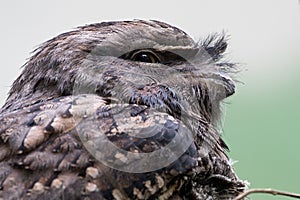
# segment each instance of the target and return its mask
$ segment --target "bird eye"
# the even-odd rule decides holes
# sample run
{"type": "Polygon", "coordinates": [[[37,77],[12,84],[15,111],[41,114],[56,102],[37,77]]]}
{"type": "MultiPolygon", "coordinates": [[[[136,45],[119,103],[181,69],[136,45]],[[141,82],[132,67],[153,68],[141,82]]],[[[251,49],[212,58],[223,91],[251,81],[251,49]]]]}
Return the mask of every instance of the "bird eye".
{"type": "Polygon", "coordinates": [[[142,50],[144,51],[139,51],[134,53],[131,57],[130,60],[134,61],[150,63],[159,63],[160,61],[159,57],[153,52],[151,51],[146,51],[142,50]]]}

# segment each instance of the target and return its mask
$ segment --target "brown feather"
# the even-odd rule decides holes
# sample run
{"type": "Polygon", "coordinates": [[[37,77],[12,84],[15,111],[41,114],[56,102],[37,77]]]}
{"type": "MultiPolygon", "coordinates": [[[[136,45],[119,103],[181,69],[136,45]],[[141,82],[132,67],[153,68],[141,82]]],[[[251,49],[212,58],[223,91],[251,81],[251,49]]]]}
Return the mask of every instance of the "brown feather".
{"type": "Polygon", "coordinates": [[[229,74],[233,69],[233,64],[221,61],[222,55],[227,46],[224,36],[213,36],[198,45],[182,30],[162,22],[136,20],[132,21],[108,22],[88,25],[60,35],[42,44],[24,66],[23,72],[15,81],[5,104],[0,111],[0,199],[7,199],[133,199],[231,199],[245,189],[245,183],[238,179],[226,154],[227,147],[217,130],[221,100],[234,93],[234,84],[229,74]],[[140,51],[153,54],[159,62],[150,63],[137,61],[134,56],[140,51]],[[173,144],[177,149],[166,154],[161,153],[149,159],[150,152],[162,152],[173,144]],[[119,151],[112,151],[111,147],[117,148],[119,151]],[[151,166],[161,166],[153,170],[151,166]],[[172,155],[178,156],[173,159],[172,155]]]}

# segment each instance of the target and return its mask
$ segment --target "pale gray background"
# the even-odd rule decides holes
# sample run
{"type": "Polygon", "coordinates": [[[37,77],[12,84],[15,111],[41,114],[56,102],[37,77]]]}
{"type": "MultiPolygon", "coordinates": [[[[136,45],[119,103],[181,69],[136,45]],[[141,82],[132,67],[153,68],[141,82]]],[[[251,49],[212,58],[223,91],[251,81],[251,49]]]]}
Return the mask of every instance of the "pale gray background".
{"type": "MultiPolygon", "coordinates": [[[[124,1],[82,1],[78,2],[53,0],[47,2],[35,0],[17,1],[1,1],[0,12],[1,35],[0,40],[1,47],[0,104],[3,104],[10,86],[15,78],[21,73],[20,69],[30,54],[40,43],[77,26],[95,22],[129,19],[155,19],[164,21],[177,26],[189,33],[197,40],[204,37],[210,33],[225,31],[230,35],[228,58],[241,64],[242,72],[236,77],[244,83],[238,84],[237,94],[228,100],[227,112],[224,130],[224,137],[231,148],[231,157],[240,161],[235,166],[241,178],[247,179],[252,183],[251,187],[273,187],[300,193],[300,127],[300,87],[300,65],[300,13],[299,0],[269,0],[261,1],[257,0],[245,1],[238,0],[200,1],[170,1],[164,0],[140,1],[136,0],[124,1]]],[[[282,197],[275,198],[256,195],[251,199],[287,199],[282,197]]]]}

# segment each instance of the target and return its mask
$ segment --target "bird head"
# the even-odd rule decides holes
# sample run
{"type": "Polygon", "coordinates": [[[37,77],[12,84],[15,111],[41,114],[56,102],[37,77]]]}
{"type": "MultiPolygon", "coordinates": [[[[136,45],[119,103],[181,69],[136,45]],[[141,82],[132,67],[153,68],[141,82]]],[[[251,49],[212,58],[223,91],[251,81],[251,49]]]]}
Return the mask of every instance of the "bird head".
{"type": "Polygon", "coordinates": [[[84,93],[94,93],[112,100],[125,103],[140,104],[163,110],[178,118],[186,114],[197,116],[211,122],[218,118],[221,100],[234,93],[235,86],[229,75],[233,68],[233,64],[222,62],[222,56],[227,46],[224,36],[213,35],[200,42],[196,42],[180,29],[159,21],[152,21],[134,20],[93,24],[80,27],[75,30],[62,34],[42,44],[24,66],[23,72],[14,83],[4,108],[16,109],[59,96],[65,96],[84,93]]]}

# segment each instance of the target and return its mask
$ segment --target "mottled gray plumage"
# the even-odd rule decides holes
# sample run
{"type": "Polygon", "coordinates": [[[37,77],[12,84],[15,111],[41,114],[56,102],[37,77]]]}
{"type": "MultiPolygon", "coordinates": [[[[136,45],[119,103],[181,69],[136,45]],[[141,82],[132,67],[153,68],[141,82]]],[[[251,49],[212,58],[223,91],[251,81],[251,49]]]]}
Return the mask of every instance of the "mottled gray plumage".
{"type": "MultiPolygon", "coordinates": [[[[111,22],[87,25],[60,35],[42,44],[24,66],[23,72],[14,82],[6,102],[0,111],[0,198],[5,199],[143,199],[231,199],[244,190],[245,184],[238,179],[226,154],[227,147],[221,138],[217,129],[220,113],[220,102],[234,93],[234,84],[229,75],[233,70],[233,64],[222,62],[222,55],[226,49],[227,44],[223,36],[212,36],[200,43],[196,43],[184,32],[163,22],[135,20],[136,21],[111,22]],[[179,158],[170,164],[156,170],[142,173],[126,172],[111,168],[98,161],[96,153],[111,154],[105,149],[100,149],[103,144],[96,139],[102,133],[116,146],[129,152],[140,153],[149,153],[163,148],[177,136],[183,141],[186,134],[191,133],[193,141],[179,158]],[[154,134],[146,138],[135,137],[133,133],[148,130],[154,134]],[[96,147],[95,153],[89,150],[90,146],[96,147]]],[[[116,164],[122,166],[127,158],[122,155],[110,155],[116,164]]],[[[126,170],[133,171],[134,165],[130,165],[126,170]]],[[[145,159],[145,167],[152,164],[145,159]]]]}

